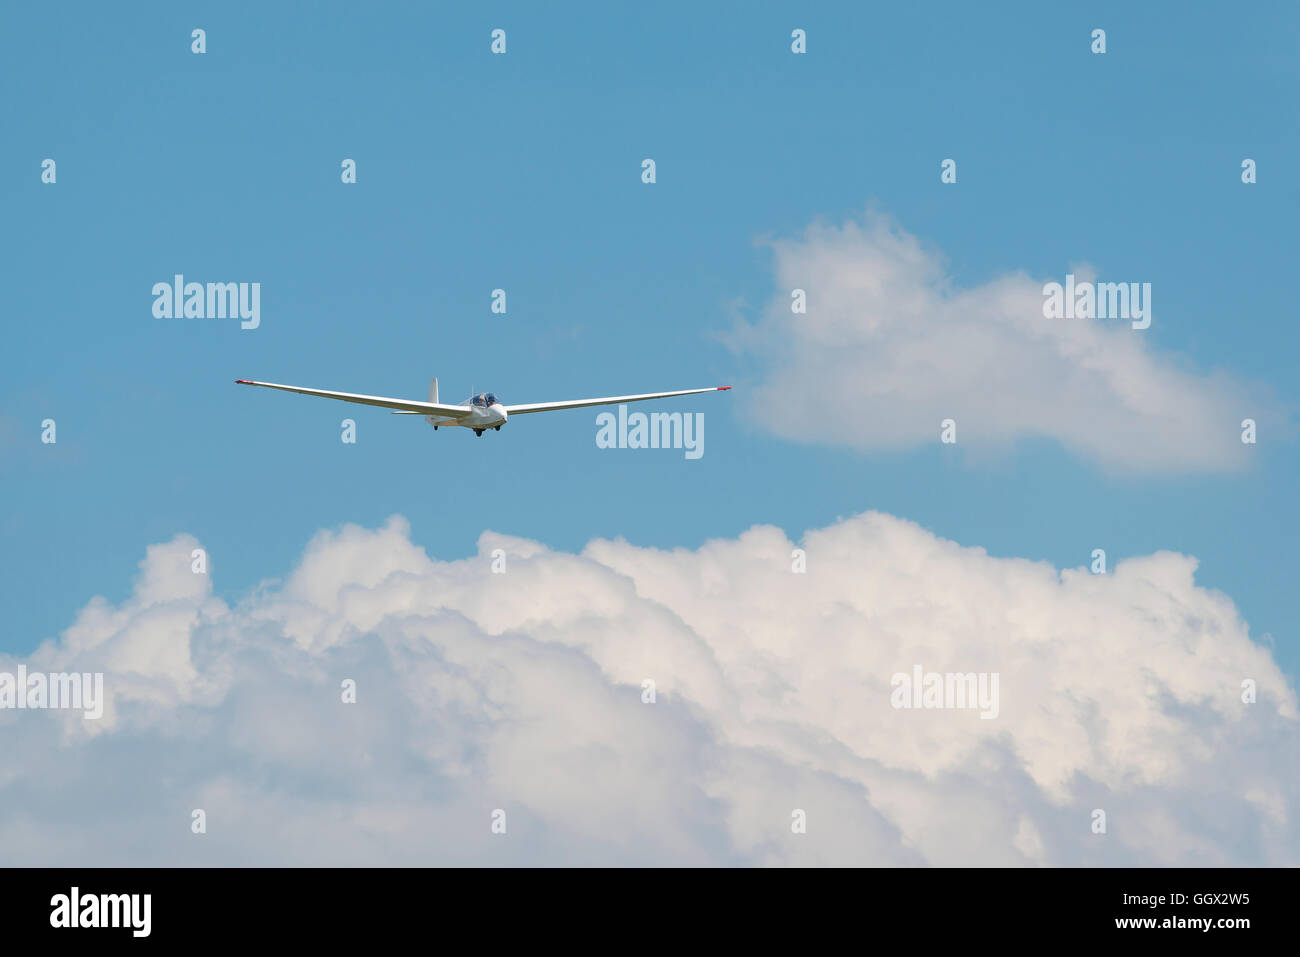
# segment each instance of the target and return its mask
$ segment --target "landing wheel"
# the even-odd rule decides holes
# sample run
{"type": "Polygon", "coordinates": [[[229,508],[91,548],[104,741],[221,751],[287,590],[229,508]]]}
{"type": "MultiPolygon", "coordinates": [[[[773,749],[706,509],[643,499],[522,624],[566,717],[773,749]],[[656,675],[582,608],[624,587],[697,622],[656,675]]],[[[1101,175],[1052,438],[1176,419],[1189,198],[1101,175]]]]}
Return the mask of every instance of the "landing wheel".
{"type": "Polygon", "coordinates": [[[498,426],[494,427],[495,431],[500,431],[501,427],[499,424],[498,426]]]}
{"type": "Polygon", "coordinates": [[[481,437],[483,434],[484,430],[482,429],[474,429],[476,436],[481,437]]]}
{"type": "Polygon", "coordinates": [[[438,426],[436,425],[433,427],[436,432],[438,430],[438,426]]]}

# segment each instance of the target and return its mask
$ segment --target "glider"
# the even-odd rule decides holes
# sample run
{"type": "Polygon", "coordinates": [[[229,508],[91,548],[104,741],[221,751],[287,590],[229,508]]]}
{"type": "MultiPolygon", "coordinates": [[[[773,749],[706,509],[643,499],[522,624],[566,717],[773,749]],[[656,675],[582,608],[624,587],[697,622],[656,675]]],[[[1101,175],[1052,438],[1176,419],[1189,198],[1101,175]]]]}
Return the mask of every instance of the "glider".
{"type": "Polygon", "coordinates": [[[456,426],[470,428],[480,437],[488,429],[500,430],[510,416],[593,406],[619,404],[715,391],[730,390],[727,386],[633,395],[515,405],[503,405],[494,393],[479,393],[459,404],[440,404],[438,397],[438,381],[435,377],[431,382],[428,402],[323,390],[243,379],[236,380],[237,384],[256,386],[390,409],[394,414],[421,415],[436,429],[442,426],[456,426]]]}

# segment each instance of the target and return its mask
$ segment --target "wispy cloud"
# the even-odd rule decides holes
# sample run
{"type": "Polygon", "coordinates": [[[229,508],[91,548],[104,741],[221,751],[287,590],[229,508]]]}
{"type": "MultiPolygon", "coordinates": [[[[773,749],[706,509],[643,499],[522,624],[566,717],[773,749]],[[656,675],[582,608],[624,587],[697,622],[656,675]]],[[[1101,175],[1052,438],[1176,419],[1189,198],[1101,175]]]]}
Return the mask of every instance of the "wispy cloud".
{"type": "MultiPolygon", "coordinates": [[[[776,299],[754,325],[738,322],[726,339],[733,348],[758,359],[763,369],[756,387],[737,394],[759,426],[795,441],[842,444],[865,450],[914,448],[939,441],[941,421],[953,418],[959,446],[986,454],[1022,439],[1046,437],[1114,472],[1222,471],[1246,467],[1255,448],[1241,443],[1242,420],[1251,418],[1275,435],[1290,430],[1288,414],[1266,388],[1238,381],[1224,372],[1194,372],[1182,358],[1152,348],[1149,335],[1122,319],[1045,319],[1043,285],[1065,276],[1034,278],[1016,272],[972,288],[959,289],[947,274],[942,257],[884,217],[873,212],[862,222],[814,223],[799,238],[770,241],[775,260],[776,299]],[[807,314],[792,312],[791,292],[800,288],[807,294],[807,314]]],[[[1153,293],[1156,324],[1178,319],[1162,309],[1159,287],[1153,293]]]]}

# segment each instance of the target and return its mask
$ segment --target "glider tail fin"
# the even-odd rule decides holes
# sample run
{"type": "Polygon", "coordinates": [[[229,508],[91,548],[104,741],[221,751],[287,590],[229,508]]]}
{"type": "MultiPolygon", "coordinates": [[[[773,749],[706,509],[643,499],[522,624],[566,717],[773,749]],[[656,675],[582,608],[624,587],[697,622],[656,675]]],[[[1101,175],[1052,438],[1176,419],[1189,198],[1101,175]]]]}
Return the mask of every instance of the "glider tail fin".
{"type": "Polygon", "coordinates": [[[439,402],[438,393],[438,380],[436,377],[431,380],[429,391],[429,397],[428,401],[435,404],[439,402]]]}

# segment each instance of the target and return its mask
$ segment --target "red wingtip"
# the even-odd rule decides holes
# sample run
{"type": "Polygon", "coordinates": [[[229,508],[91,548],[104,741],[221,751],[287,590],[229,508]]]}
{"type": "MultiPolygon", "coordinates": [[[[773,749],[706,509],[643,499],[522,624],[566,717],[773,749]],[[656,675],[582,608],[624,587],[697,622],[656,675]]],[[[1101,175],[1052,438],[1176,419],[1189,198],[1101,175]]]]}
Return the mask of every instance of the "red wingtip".
{"type": "Polygon", "coordinates": [[[721,391],[729,390],[733,387],[729,386],[720,386],[722,387],[717,387],[717,391],[721,391]]]}
{"type": "Polygon", "coordinates": [[[234,381],[238,384],[256,384],[251,380],[247,380],[239,379],[234,381]]]}

